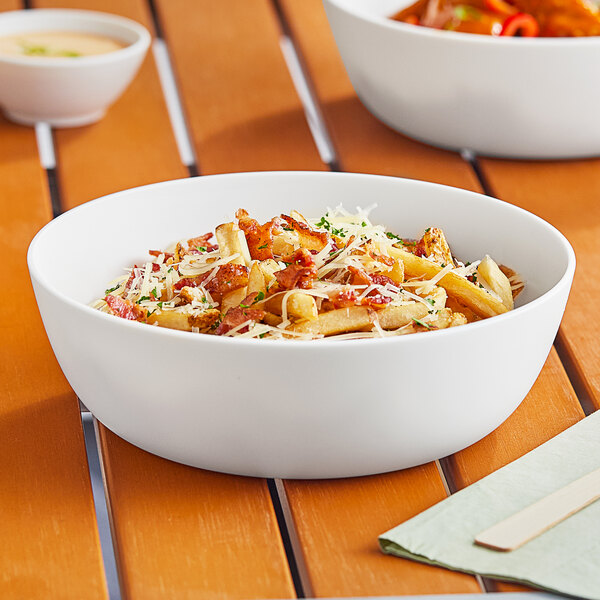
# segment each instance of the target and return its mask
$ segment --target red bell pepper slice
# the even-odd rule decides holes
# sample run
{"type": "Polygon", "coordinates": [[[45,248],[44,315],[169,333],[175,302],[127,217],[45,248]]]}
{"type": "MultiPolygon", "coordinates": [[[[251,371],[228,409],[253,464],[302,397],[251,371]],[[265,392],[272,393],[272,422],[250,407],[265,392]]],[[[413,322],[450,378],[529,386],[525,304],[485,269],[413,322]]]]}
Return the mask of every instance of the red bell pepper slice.
{"type": "Polygon", "coordinates": [[[535,18],[531,15],[526,13],[518,13],[508,17],[504,22],[503,27],[500,33],[500,36],[516,36],[517,34],[523,37],[537,37],[539,34],[539,25],[535,18]]]}

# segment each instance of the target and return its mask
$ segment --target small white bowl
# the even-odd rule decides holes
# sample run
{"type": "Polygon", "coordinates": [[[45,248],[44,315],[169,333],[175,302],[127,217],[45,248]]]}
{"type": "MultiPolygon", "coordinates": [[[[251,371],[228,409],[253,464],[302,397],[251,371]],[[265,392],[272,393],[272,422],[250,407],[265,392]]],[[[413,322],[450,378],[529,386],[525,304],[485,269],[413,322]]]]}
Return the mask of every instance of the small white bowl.
{"type": "Polygon", "coordinates": [[[389,126],[412,137],[435,145],[457,150],[467,149],[486,155],[521,158],[570,158],[600,155],[600,80],[597,73],[600,60],[600,37],[574,38],[504,38],[437,30],[393,21],[389,17],[410,4],[414,0],[324,0],[329,21],[348,74],[360,99],[373,114],[389,126]]]}
{"type": "Polygon", "coordinates": [[[281,172],[218,175],[162,183],[120,192],[80,206],[55,219],[37,234],[29,249],[28,263],[43,322],[61,367],[80,399],[103,424],[130,442],[163,457],[199,467],[244,475],[293,478],[323,478],[363,475],[414,466],[453,453],[483,437],[504,421],[526,396],[546,360],[562,316],[575,269],[574,252],[564,237],[552,226],[522,209],[472,192],[423,182],[359,174],[281,172]],[[372,219],[401,235],[414,236],[430,225],[442,226],[457,257],[474,261],[486,253],[521,273],[527,284],[515,310],[490,319],[450,329],[384,339],[292,341],[234,339],[165,329],[120,319],[90,308],[87,303],[104,295],[105,285],[127,267],[148,259],[147,251],[212,230],[217,225],[231,220],[236,209],[243,206],[261,221],[295,208],[311,218],[324,214],[326,206],[364,207],[376,203],[372,219]]]}
{"type": "Polygon", "coordinates": [[[104,13],[81,10],[47,9],[38,9],[0,13],[0,36],[31,32],[52,31],[64,31],[81,32],[108,36],[127,44],[124,48],[103,54],[73,58],[61,57],[44,57],[0,55],[0,104],[8,118],[21,124],[32,125],[41,120],[55,127],[71,127],[89,124],[102,118],[106,110],[122,93],[129,84],[138,70],[150,44],[150,34],[143,26],[129,19],[104,13]]]}

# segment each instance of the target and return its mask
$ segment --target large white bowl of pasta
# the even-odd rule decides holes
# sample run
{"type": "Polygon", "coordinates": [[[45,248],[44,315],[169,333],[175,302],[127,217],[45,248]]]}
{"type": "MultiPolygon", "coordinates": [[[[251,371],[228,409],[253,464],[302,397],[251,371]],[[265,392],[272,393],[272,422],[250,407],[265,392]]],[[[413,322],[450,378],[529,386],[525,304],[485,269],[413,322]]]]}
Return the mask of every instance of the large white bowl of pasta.
{"type": "Polygon", "coordinates": [[[548,223],[512,205],[468,191],[422,182],[360,174],[282,172],[217,175],[162,183],[115,193],[67,212],[40,230],[29,248],[28,265],[47,334],[64,373],[81,400],[102,423],[128,441],[152,453],[196,467],[251,476],[293,478],[323,478],[365,475],[409,467],[451,454],[481,439],[506,419],[526,396],[545,362],[563,314],[575,268],[574,252],[565,238],[548,223]],[[203,236],[223,224],[216,238],[203,236]]]}

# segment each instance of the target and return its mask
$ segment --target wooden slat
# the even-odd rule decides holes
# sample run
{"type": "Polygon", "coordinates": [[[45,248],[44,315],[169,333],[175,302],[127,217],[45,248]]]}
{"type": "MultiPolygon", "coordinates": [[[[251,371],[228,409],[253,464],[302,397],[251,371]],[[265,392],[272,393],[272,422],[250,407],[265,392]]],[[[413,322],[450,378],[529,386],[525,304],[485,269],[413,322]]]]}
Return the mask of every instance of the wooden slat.
{"type": "MultiPolygon", "coordinates": [[[[168,117],[151,49],[148,54],[135,80],[120,99],[112,106],[103,120],[90,126],[55,131],[59,179],[63,208],[67,209],[99,196],[130,187],[187,176],[187,170],[181,163],[168,117]]],[[[119,14],[137,21],[153,30],[148,8],[145,0],[34,0],[33,4],[39,8],[81,8],[119,14]]]]}
{"type": "Polygon", "coordinates": [[[104,469],[112,507],[120,522],[116,537],[120,563],[123,567],[122,584],[126,598],[160,599],[165,598],[295,598],[290,574],[282,566],[286,561],[279,537],[275,515],[265,480],[230,476],[196,469],[160,459],[141,450],[133,450],[130,445],[106,429],[101,428],[101,444],[103,455],[112,457],[104,469]],[[139,577],[141,569],[147,577],[139,577]]]}
{"type": "Polygon", "coordinates": [[[340,167],[347,171],[375,173],[425,180],[480,191],[477,179],[470,166],[455,153],[434,148],[414,141],[393,131],[373,117],[364,107],[355,94],[340,57],[320,0],[279,0],[290,25],[291,30],[301,49],[334,144],[338,155],[340,167]]]}
{"type": "MultiPolygon", "coordinates": [[[[107,595],[77,399],[71,391],[57,364],[43,329],[29,280],[25,259],[27,247],[35,232],[51,218],[45,175],[39,164],[34,134],[31,129],[10,124],[0,116],[0,196],[2,200],[0,212],[0,248],[10,280],[10,293],[0,314],[1,345],[0,350],[0,511],[2,517],[0,528],[0,596],[5,599],[40,598],[106,598],[107,595]]],[[[21,9],[21,3],[15,0],[0,0],[0,11],[21,9]]]]}
{"type": "MultiPolygon", "coordinates": [[[[57,364],[44,331],[34,298],[26,266],[26,250],[33,236],[51,217],[45,174],[40,167],[33,129],[10,124],[0,116],[0,251],[9,283],[0,317],[0,524],[0,595],[4,600],[13,599],[83,598],[98,599],[107,597],[78,403],[57,364]]],[[[0,2],[0,9],[7,8],[9,3],[0,2]]]]}
{"type": "MultiPolygon", "coordinates": [[[[280,0],[294,36],[301,50],[337,150],[340,164],[349,170],[409,176],[474,189],[479,189],[470,167],[455,155],[412,142],[380,125],[358,102],[351,87],[336,49],[322,8],[317,0],[280,0]]],[[[554,352],[534,388],[523,405],[510,419],[510,425],[503,426],[483,441],[449,460],[450,466],[460,464],[460,469],[452,469],[459,484],[466,484],[468,478],[501,465],[490,461],[489,444],[504,448],[506,454],[514,458],[570,425],[583,414],[561,365],[554,352]],[[531,445],[524,444],[519,437],[524,435],[531,445]],[[532,427],[538,434],[529,435],[532,427]]],[[[325,503],[307,517],[303,507],[311,496],[310,489],[288,482],[285,487],[295,489],[290,495],[291,512],[298,522],[299,538],[304,547],[308,574],[317,595],[345,595],[361,593],[364,574],[353,578],[348,573],[344,580],[332,582],[341,559],[338,555],[328,564],[325,549],[331,551],[331,539],[345,539],[347,545],[335,548],[348,559],[362,547],[357,540],[346,538],[344,532],[352,528],[357,512],[346,519],[330,513],[325,503]],[[325,529],[330,535],[328,546],[322,534],[325,529]]],[[[371,564],[370,594],[389,594],[401,589],[403,593],[422,593],[423,583],[416,577],[417,569],[408,569],[407,577],[402,584],[390,584],[388,561],[382,559],[371,564]]],[[[372,490],[370,499],[364,499],[361,527],[367,532],[369,520],[377,521],[368,506],[379,507],[378,493],[372,490]]],[[[354,501],[352,484],[329,482],[330,490],[338,486],[341,504],[352,506],[354,501]]],[[[373,549],[376,535],[394,523],[372,528],[370,540],[373,549]]],[[[420,509],[415,506],[396,517],[397,524],[420,509]]],[[[442,583],[442,589],[431,585],[426,591],[447,591],[442,583]]],[[[380,481],[386,481],[391,476],[381,476],[380,481]]]]}
{"type": "Polygon", "coordinates": [[[384,475],[342,480],[310,481],[285,481],[284,484],[309,581],[309,589],[304,591],[311,597],[330,597],[471,592],[481,591],[475,579],[469,576],[385,555],[380,552],[377,541],[379,535],[445,498],[446,494],[435,463],[430,463],[419,467],[384,475]]]}
{"type": "Polygon", "coordinates": [[[216,2],[212,0],[196,0],[192,5],[187,0],[157,0],[161,20],[174,62],[193,139],[201,170],[203,174],[236,171],[295,169],[324,169],[309,131],[301,104],[296,94],[279,47],[280,32],[270,0],[231,0],[216,2]]]}
{"type": "Polygon", "coordinates": [[[534,212],[554,225],[566,235],[575,249],[578,264],[572,291],[561,329],[561,340],[565,355],[582,386],[583,390],[596,408],[600,408],[600,347],[597,342],[600,332],[600,324],[595,313],[596,300],[600,295],[600,280],[598,276],[600,261],[600,207],[600,160],[537,162],[533,161],[523,162],[481,159],[481,166],[494,194],[502,199],[534,212]]]}
{"type": "MultiPolygon", "coordinates": [[[[262,480],[243,480],[179,466],[135,448],[100,426],[102,453],[123,596],[128,599],[175,598],[253,598],[292,597],[294,592],[267,486],[262,480]],[[252,574],[240,581],[240,573],[252,574]]],[[[149,57],[134,83],[100,123],[91,126],[56,132],[61,191],[68,207],[121,188],[185,176],[187,172],[180,163],[152,58],[149,57]]],[[[150,26],[148,8],[144,0],[39,0],[36,5],[94,9],[121,14],[150,26]]]]}

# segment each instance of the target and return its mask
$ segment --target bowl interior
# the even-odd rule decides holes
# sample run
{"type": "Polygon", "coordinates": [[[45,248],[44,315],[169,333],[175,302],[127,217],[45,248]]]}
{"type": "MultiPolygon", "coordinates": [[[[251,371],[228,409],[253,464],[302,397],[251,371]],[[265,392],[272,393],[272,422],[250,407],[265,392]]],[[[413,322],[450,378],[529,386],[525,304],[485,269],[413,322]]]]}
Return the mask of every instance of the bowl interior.
{"type": "Polygon", "coordinates": [[[0,15],[0,36],[31,32],[56,31],[70,31],[87,33],[111,37],[131,46],[142,38],[142,26],[127,19],[113,15],[93,11],[52,9],[36,9],[10,12],[0,15]]]}
{"type": "Polygon", "coordinates": [[[78,303],[86,304],[103,295],[107,283],[122,273],[124,268],[148,261],[147,250],[164,248],[173,242],[214,230],[216,225],[232,220],[237,208],[246,208],[257,220],[264,221],[295,208],[308,217],[321,217],[327,209],[341,203],[348,210],[377,204],[371,213],[371,220],[402,236],[417,237],[429,226],[440,226],[445,232],[455,256],[464,261],[474,261],[489,253],[497,262],[509,266],[520,273],[526,282],[525,292],[518,298],[520,306],[544,295],[575,265],[570,245],[559,232],[536,216],[503,202],[463,190],[422,182],[370,175],[296,172],[292,173],[264,173],[212,176],[168,182],[116,193],[69,211],[46,226],[32,242],[28,258],[32,276],[52,291],[78,303]]]}

